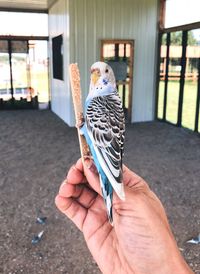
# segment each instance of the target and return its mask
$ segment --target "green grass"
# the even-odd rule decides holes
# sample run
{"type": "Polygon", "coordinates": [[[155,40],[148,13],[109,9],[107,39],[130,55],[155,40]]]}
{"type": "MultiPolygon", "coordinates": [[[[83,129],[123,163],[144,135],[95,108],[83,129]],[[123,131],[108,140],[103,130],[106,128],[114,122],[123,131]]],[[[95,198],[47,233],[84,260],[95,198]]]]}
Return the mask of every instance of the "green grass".
{"type": "Polygon", "coordinates": [[[47,71],[44,71],[36,73],[32,76],[32,85],[34,89],[38,92],[38,101],[41,102],[48,102],[49,100],[49,95],[48,78],[48,73],[47,71]]]}
{"type": "MultiPolygon", "coordinates": [[[[187,81],[185,82],[184,91],[183,105],[182,120],[182,126],[190,129],[194,130],[195,118],[196,107],[197,89],[197,81],[187,81]]],[[[177,122],[178,108],[179,92],[180,84],[179,86],[179,81],[169,81],[168,84],[167,104],[166,113],[166,120],[174,124],[178,123],[177,122]]],[[[163,118],[163,111],[164,89],[164,81],[160,81],[159,87],[158,108],[158,118],[163,118]]],[[[198,126],[200,130],[200,119],[199,121],[199,125],[198,126]]]]}
{"type": "MultiPolygon", "coordinates": [[[[44,69],[43,71],[35,72],[34,71],[31,75],[31,85],[33,89],[37,92],[39,102],[48,102],[49,100],[49,96],[48,77],[48,71],[44,69]]],[[[14,88],[24,87],[28,87],[27,77],[27,73],[26,70],[22,70],[22,72],[17,79],[19,81],[15,82],[14,83],[14,88]]],[[[10,88],[10,83],[6,84],[5,82],[0,83],[0,89],[3,89],[10,88]]]]}
{"type": "MultiPolygon", "coordinates": [[[[125,109],[126,107],[128,110],[129,105],[129,101],[128,103],[129,99],[129,90],[128,85],[126,85],[125,96],[125,103],[124,101],[125,105],[125,109]]],[[[123,101],[123,85],[119,85],[118,89],[119,95],[123,101]]]]}

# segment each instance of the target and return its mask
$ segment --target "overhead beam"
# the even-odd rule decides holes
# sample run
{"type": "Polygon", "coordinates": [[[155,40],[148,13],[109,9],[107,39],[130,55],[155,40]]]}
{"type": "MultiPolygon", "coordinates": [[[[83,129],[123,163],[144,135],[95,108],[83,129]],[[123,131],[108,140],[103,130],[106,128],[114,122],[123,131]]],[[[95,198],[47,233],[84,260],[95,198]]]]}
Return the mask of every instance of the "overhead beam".
{"type": "Polygon", "coordinates": [[[49,40],[49,37],[47,36],[17,36],[7,35],[9,36],[0,35],[0,40],[26,40],[24,41],[29,40],[49,40]]]}
{"type": "Polygon", "coordinates": [[[177,31],[184,31],[196,29],[200,28],[200,22],[194,22],[194,23],[183,25],[173,27],[161,29],[160,30],[161,33],[167,33],[177,31]]]}
{"type": "Polygon", "coordinates": [[[4,7],[0,7],[0,11],[9,12],[17,12],[32,13],[48,13],[48,9],[47,8],[43,9],[34,9],[24,8],[20,8],[4,7]]]}

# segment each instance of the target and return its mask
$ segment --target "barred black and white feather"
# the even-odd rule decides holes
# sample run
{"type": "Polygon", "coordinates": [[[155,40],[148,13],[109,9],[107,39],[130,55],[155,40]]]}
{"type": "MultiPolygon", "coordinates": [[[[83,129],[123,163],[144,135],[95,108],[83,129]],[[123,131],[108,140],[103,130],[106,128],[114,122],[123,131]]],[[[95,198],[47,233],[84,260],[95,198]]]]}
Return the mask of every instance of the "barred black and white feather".
{"type": "Polygon", "coordinates": [[[117,93],[114,92],[106,96],[98,96],[93,98],[90,102],[87,108],[86,115],[86,123],[89,135],[92,141],[99,162],[102,168],[110,182],[112,186],[120,198],[124,200],[124,190],[122,182],[122,160],[124,148],[125,119],[121,101],[117,93]]]}

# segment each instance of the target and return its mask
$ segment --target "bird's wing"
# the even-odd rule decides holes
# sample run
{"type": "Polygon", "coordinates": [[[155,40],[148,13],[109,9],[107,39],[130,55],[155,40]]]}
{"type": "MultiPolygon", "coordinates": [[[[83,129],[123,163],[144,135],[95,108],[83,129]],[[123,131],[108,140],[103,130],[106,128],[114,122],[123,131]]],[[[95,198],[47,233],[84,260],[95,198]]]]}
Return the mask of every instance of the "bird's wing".
{"type": "Polygon", "coordinates": [[[91,101],[87,108],[86,113],[86,122],[88,133],[91,139],[99,162],[104,172],[108,178],[111,184],[119,196],[124,200],[123,185],[121,184],[122,166],[122,159],[124,139],[125,127],[125,123],[124,114],[120,98],[117,94],[113,93],[113,94],[105,96],[94,97],[91,101]]]}

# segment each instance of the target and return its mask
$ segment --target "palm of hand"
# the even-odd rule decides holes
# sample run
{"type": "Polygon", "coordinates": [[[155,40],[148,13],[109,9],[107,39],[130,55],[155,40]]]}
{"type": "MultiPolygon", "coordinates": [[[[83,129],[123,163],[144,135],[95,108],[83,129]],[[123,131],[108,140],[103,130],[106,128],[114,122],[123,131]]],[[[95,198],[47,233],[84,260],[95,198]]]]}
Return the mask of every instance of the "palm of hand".
{"type": "MultiPolygon", "coordinates": [[[[123,203],[116,197],[113,207],[114,219],[114,227],[111,226],[108,220],[102,197],[98,195],[88,210],[83,225],[82,230],[88,246],[93,256],[103,273],[139,273],[145,268],[149,270],[149,266],[155,261],[155,257],[159,257],[161,246],[157,245],[157,251],[154,243],[154,252],[152,255],[152,246],[155,239],[155,235],[153,236],[149,230],[149,225],[146,218],[141,218],[140,212],[140,208],[133,209],[133,205],[131,202],[123,203]],[[137,263],[142,261],[143,259],[143,265],[137,263]]],[[[142,201],[136,197],[136,202],[142,203],[146,203],[145,194],[142,201]]],[[[162,222],[166,222],[167,228],[168,226],[165,217],[162,222]]],[[[152,205],[147,204],[147,207],[152,205]]]]}
{"type": "Polygon", "coordinates": [[[171,233],[169,227],[166,216],[161,204],[155,195],[150,191],[148,187],[142,179],[125,168],[123,179],[125,184],[126,202],[121,201],[118,197],[114,196],[113,203],[113,207],[114,227],[111,226],[108,220],[103,200],[99,186],[99,182],[98,175],[88,169],[84,170],[80,160],[76,165],[68,172],[67,183],[62,184],[58,195],[56,199],[56,203],[59,209],[71,219],[83,233],[87,244],[93,256],[103,273],[156,273],[150,270],[150,266],[156,267],[154,262],[162,261],[160,253],[164,247],[165,237],[171,233]],[[164,227],[165,234],[160,233],[160,226],[164,227]],[[87,179],[83,176],[86,175],[87,179]],[[86,182],[89,181],[90,185],[86,182]]]}

